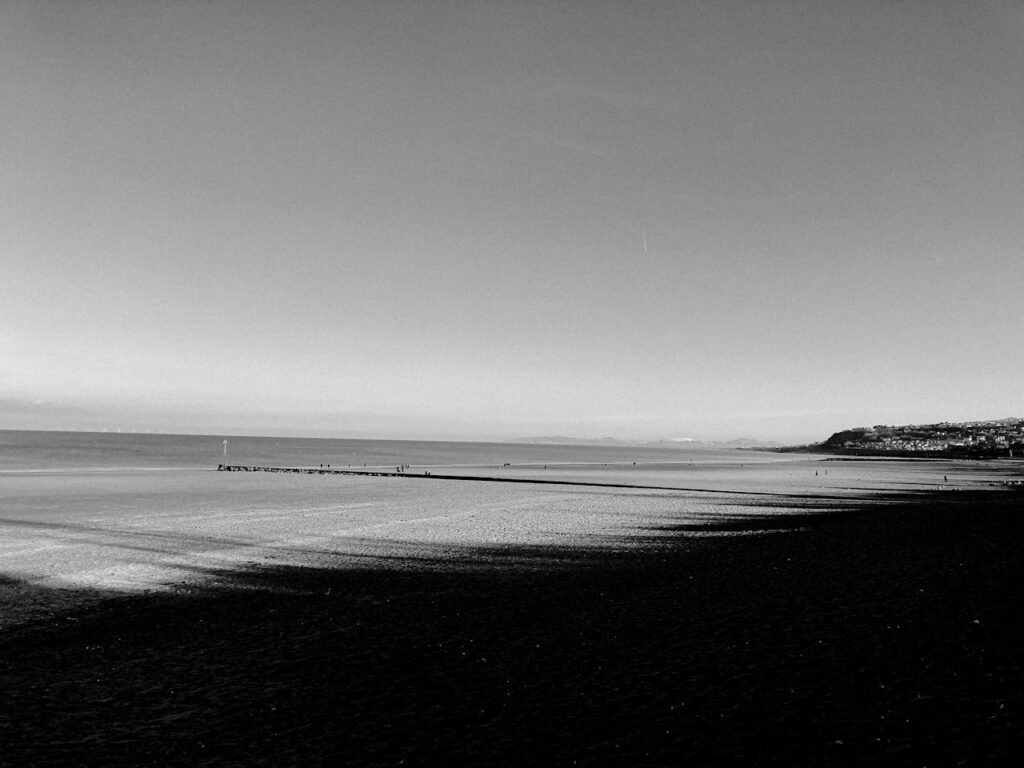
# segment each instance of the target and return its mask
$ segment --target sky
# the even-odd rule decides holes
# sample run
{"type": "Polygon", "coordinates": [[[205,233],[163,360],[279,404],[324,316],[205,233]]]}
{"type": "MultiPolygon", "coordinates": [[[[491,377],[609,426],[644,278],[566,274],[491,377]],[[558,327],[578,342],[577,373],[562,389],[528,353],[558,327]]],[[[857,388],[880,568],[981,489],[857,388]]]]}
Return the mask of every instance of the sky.
{"type": "Polygon", "coordinates": [[[0,428],[110,430],[430,439],[492,439],[553,434],[579,437],[818,440],[849,426],[1024,417],[1024,5],[1016,0],[871,2],[288,2],[46,2],[3,0],[0,11],[0,428]]]}

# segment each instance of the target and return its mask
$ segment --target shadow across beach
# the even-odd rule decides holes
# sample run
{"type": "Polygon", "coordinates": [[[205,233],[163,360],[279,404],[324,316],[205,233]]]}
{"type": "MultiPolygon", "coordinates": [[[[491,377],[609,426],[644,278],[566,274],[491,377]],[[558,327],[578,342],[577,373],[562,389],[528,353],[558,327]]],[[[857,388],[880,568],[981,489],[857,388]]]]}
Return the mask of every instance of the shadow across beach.
{"type": "MultiPolygon", "coordinates": [[[[635,532],[617,546],[472,546],[457,553],[458,568],[441,568],[429,547],[411,547],[361,567],[258,567],[202,573],[205,579],[174,593],[112,598],[9,630],[0,640],[0,680],[6,696],[0,719],[0,765],[528,765],[707,765],[734,762],[765,765],[990,764],[1011,760],[1024,747],[1022,555],[1024,520],[1019,492],[921,494],[899,504],[887,499],[837,506],[812,501],[793,515],[726,514],[635,532]]],[[[764,498],[765,509],[793,502],[764,498]]]]}

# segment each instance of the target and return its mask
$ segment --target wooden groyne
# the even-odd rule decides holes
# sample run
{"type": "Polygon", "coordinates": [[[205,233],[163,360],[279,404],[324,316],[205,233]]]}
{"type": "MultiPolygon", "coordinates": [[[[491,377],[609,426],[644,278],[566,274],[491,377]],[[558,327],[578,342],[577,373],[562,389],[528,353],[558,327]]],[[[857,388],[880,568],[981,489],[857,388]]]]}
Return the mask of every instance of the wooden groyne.
{"type": "MultiPolygon", "coordinates": [[[[321,468],[283,467],[219,464],[216,471],[235,472],[252,472],[285,473],[315,475],[354,475],[363,476],[394,477],[417,476],[407,473],[372,470],[361,470],[321,468]]],[[[417,475],[421,478],[425,475],[417,475]]]]}
{"type": "Polygon", "coordinates": [[[561,485],[677,491],[684,490],[701,490],[675,487],[666,487],[631,484],[621,484],[563,480],[553,480],[493,476],[435,474],[426,469],[421,473],[409,471],[362,470],[348,469],[283,467],[233,465],[219,464],[217,470],[228,472],[253,472],[286,473],[313,475],[342,475],[355,476],[413,478],[439,480],[451,480],[551,485],[561,485]]]}
{"type": "MultiPolygon", "coordinates": [[[[360,470],[345,469],[252,466],[219,464],[218,471],[233,472],[253,472],[286,473],[312,475],[341,475],[371,477],[388,477],[439,480],[452,480],[476,482],[494,482],[539,485],[584,487],[702,493],[719,495],[763,497],[765,493],[756,491],[649,485],[579,481],[564,479],[542,479],[498,476],[435,474],[426,469],[421,473],[364,469],[360,470]]],[[[774,497],[795,499],[851,501],[849,496],[795,493],[772,493],[774,497]]]]}

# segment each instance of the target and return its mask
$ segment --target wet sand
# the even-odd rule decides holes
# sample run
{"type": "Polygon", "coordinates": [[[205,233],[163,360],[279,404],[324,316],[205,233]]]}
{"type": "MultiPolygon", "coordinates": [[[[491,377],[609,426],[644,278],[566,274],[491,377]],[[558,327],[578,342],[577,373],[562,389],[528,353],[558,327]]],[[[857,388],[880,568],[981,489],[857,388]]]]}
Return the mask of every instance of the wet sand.
{"type": "MultiPolygon", "coordinates": [[[[813,764],[990,765],[1018,754],[1024,746],[1024,603],[1021,598],[1024,507],[1019,491],[923,491],[892,498],[877,493],[797,502],[791,495],[765,493],[740,505],[709,501],[702,514],[648,514],[618,518],[594,541],[559,534],[550,524],[566,511],[568,490],[530,520],[548,528],[537,540],[485,527],[493,537],[419,539],[362,561],[327,557],[203,566],[203,577],[135,595],[64,586],[59,611],[47,602],[45,582],[8,577],[7,595],[30,594],[53,613],[13,624],[0,635],[0,762],[4,765],[384,765],[407,764],[543,765],[813,764]]],[[[583,496],[608,514],[635,499],[583,496]]]]}

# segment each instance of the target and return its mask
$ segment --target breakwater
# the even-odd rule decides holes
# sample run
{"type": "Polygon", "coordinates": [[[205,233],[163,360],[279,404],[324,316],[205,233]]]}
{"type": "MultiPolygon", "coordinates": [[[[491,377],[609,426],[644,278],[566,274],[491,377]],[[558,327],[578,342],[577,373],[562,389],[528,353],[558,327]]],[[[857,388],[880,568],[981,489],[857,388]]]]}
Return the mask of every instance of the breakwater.
{"type": "MultiPolygon", "coordinates": [[[[316,475],[349,475],[387,477],[396,477],[417,476],[406,473],[374,470],[361,470],[321,468],[283,467],[236,465],[218,464],[217,471],[234,472],[252,472],[285,473],[316,475]]],[[[418,477],[430,476],[429,473],[418,477]]]]}
{"type": "Polygon", "coordinates": [[[554,485],[561,485],[677,491],[682,490],[701,490],[674,487],[576,481],[570,480],[551,480],[494,476],[436,474],[428,470],[418,473],[410,471],[393,471],[366,469],[358,470],[348,469],[287,467],[232,465],[219,464],[217,470],[228,472],[253,472],[286,473],[313,475],[341,475],[371,477],[387,477],[490,482],[554,485]]]}
{"type": "MultiPolygon", "coordinates": [[[[730,496],[765,496],[763,491],[633,484],[585,481],[566,479],[547,479],[505,476],[436,474],[426,469],[418,472],[407,469],[395,471],[375,469],[338,469],[327,467],[287,467],[219,464],[216,471],[231,472],[255,472],[315,475],[337,475],[371,477],[386,477],[440,480],[449,480],[585,487],[706,493],[730,496]]],[[[851,497],[843,495],[815,493],[777,493],[773,496],[793,499],[834,500],[849,501],[851,497]]],[[[986,483],[990,487],[1007,489],[1024,493],[1024,480],[1015,479],[986,483]]],[[[958,492],[963,489],[942,484],[938,490],[945,492],[958,492]]]]}
{"type": "MultiPolygon", "coordinates": [[[[733,496],[747,496],[760,497],[766,495],[760,491],[649,485],[583,481],[564,479],[547,479],[500,476],[436,474],[428,470],[418,473],[410,471],[387,471],[367,469],[359,470],[345,469],[255,466],[219,464],[218,471],[233,472],[253,472],[286,473],[313,475],[341,475],[371,477],[388,477],[439,480],[452,480],[478,482],[494,482],[539,485],[584,487],[705,493],[733,496]]],[[[849,496],[796,493],[775,493],[774,496],[781,498],[822,500],[827,499],[849,501],[849,496]]]]}

